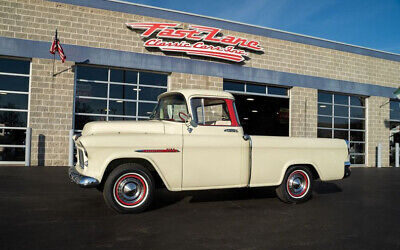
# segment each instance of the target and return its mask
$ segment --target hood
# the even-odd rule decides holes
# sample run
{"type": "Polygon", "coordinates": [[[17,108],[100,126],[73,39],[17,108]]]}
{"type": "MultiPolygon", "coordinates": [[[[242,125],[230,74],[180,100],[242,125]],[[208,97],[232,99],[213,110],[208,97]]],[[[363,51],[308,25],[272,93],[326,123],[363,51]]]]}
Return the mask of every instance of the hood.
{"type": "Polygon", "coordinates": [[[160,121],[153,120],[151,121],[100,121],[90,122],[85,125],[81,135],[105,134],[109,134],[118,133],[122,134],[129,133],[164,133],[164,124],[160,121]]]}

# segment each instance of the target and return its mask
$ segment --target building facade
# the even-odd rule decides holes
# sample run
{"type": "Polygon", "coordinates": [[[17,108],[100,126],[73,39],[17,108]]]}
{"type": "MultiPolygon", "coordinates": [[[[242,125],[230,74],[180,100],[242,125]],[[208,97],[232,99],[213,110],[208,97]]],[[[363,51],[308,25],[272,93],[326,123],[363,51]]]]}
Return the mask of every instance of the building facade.
{"type": "Polygon", "coordinates": [[[23,164],[25,160],[26,130],[30,127],[32,132],[31,151],[31,165],[68,166],[70,129],[79,132],[88,121],[137,120],[147,119],[155,105],[158,95],[168,90],[191,88],[229,91],[234,94],[242,124],[248,134],[302,137],[342,138],[349,141],[352,165],[376,167],[380,147],[382,167],[394,165],[393,153],[394,143],[398,141],[397,132],[400,121],[400,106],[393,93],[400,85],[400,55],[266,28],[175,11],[110,0],[56,0],[52,1],[36,0],[0,0],[0,128],[0,164],[23,164]],[[48,52],[56,29],[67,58],[64,63],[48,52]]]}

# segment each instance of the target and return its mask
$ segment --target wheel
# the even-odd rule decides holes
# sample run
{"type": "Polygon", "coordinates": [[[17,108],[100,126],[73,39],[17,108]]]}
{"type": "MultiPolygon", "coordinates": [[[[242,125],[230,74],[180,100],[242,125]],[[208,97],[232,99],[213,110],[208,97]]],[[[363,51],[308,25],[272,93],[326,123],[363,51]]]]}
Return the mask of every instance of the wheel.
{"type": "Polygon", "coordinates": [[[311,198],[312,194],[313,182],[313,178],[312,174],[308,168],[304,166],[293,166],[288,169],[282,182],[281,185],[276,188],[276,193],[279,199],[287,203],[300,203],[306,201],[311,198]]]}
{"type": "Polygon", "coordinates": [[[138,164],[128,163],[126,164],[122,164],[111,172],[104,184],[103,196],[107,205],[111,208],[120,213],[138,213],[147,209],[150,205],[152,201],[154,190],[154,181],[150,172],[145,168],[138,164]]]}

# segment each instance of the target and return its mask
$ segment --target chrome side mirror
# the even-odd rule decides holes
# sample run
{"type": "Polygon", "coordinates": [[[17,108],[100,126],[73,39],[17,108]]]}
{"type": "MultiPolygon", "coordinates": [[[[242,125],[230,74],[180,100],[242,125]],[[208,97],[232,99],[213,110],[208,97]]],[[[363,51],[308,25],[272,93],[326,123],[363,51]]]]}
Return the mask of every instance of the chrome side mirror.
{"type": "Polygon", "coordinates": [[[179,117],[185,124],[186,125],[189,132],[190,133],[191,133],[193,129],[192,127],[197,127],[198,124],[193,120],[191,115],[189,114],[187,114],[183,112],[179,112],[179,117]]]}

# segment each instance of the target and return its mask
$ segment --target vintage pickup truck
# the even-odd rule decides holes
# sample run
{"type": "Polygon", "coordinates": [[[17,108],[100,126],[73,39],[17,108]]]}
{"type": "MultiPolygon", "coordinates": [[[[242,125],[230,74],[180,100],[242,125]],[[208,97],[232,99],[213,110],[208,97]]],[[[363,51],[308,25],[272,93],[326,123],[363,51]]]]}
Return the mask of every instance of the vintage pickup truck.
{"type": "Polygon", "coordinates": [[[158,103],[149,120],[141,121],[126,121],[92,122],[86,124],[80,136],[74,136],[77,152],[77,164],[69,169],[69,175],[72,181],[83,187],[96,187],[102,191],[106,204],[120,213],[141,212],[150,206],[157,182],[171,191],[272,186],[276,188],[277,195],[283,202],[296,203],[308,200],[312,196],[313,181],[317,179],[324,181],[341,179],[351,175],[348,161],[348,148],[345,140],[264,136],[247,136],[240,125],[233,96],[228,92],[203,90],[181,90],[162,93],[158,99],[158,103]]]}

